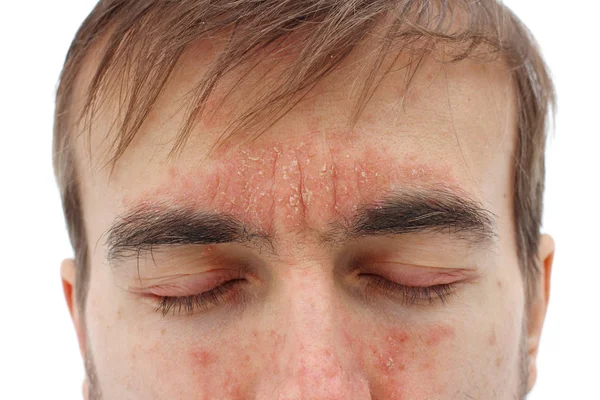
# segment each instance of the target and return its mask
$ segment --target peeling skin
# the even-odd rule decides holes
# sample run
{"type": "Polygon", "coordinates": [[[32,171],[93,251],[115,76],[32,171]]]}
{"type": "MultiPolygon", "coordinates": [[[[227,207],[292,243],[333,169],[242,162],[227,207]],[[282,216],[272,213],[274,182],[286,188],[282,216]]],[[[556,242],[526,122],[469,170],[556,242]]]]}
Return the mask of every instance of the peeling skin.
{"type": "Polygon", "coordinates": [[[263,140],[257,143],[228,146],[212,156],[206,163],[194,170],[169,167],[168,184],[152,190],[143,197],[147,202],[164,200],[227,213],[260,228],[264,232],[297,232],[305,230],[324,230],[332,220],[346,220],[354,214],[359,206],[382,199],[387,194],[401,188],[431,184],[451,188],[456,185],[451,166],[440,162],[435,167],[428,163],[420,162],[409,155],[400,160],[394,152],[381,146],[359,143],[347,134],[332,133],[326,134],[316,133],[289,140],[263,140]]]}

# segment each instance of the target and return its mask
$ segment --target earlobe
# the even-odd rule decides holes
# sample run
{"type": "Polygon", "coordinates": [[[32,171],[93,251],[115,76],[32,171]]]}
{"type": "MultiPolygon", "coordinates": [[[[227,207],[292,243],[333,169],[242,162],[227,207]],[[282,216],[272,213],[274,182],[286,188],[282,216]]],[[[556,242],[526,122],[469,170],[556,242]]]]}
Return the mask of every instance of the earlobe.
{"type": "Polygon", "coordinates": [[[527,388],[529,392],[533,387],[537,377],[537,357],[543,325],[545,318],[549,300],[550,292],[551,273],[555,250],[555,244],[551,236],[547,235],[541,235],[538,249],[539,273],[536,284],[536,290],[532,297],[528,312],[528,336],[527,344],[529,376],[527,388]]]}
{"type": "Polygon", "coordinates": [[[64,295],[77,335],[81,355],[85,359],[85,332],[76,299],[76,267],[74,259],[64,259],[61,264],[61,277],[64,295]]]}

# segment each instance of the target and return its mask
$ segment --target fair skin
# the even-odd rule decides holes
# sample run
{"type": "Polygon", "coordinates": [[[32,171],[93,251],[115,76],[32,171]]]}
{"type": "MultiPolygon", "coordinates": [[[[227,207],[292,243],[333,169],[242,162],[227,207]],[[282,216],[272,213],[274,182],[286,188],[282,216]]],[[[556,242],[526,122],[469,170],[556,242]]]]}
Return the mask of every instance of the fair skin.
{"type": "Polygon", "coordinates": [[[63,284],[84,357],[92,356],[98,385],[104,399],[520,399],[535,383],[537,348],[547,304],[554,243],[549,236],[541,236],[539,254],[541,272],[531,304],[527,304],[517,255],[513,211],[513,153],[516,140],[514,92],[507,73],[500,65],[465,61],[444,66],[432,60],[421,66],[407,93],[403,92],[404,71],[391,71],[368,104],[355,127],[347,133],[344,125],[353,105],[348,89],[359,74],[350,60],[317,86],[313,93],[255,140],[237,140],[208,154],[236,110],[235,101],[252,98],[242,89],[213,116],[200,122],[179,157],[166,159],[180,123],[176,98],[195,76],[182,67],[110,179],[108,171],[98,169],[94,155],[103,154],[106,135],[114,116],[108,108],[98,119],[91,138],[92,160],[86,158],[86,144],[79,143],[81,191],[90,253],[91,276],[83,323],[75,299],[75,262],[65,259],[61,269],[63,284]],[[231,229],[216,238],[184,235],[181,229],[169,233],[186,237],[186,244],[161,245],[160,230],[173,229],[173,215],[194,223],[195,232],[209,232],[206,215],[231,229]],[[142,212],[143,230],[158,227],[151,253],[148,245],[137,253],[129,232],[137,228],[130,214],[142,212]],[[466,220],[450,228],[446,216],[436,223],[429,209],[433,200],[461,210],[466,220]],[[218,293],[202,297],[203,303],[172,304],[160,310],[159,296],[195,296],[216,288],[218,293]],[[400,216],[414,209],[425,212],[415,218],[420,227],[410,231],[400,216]],[[392,227],[383,233],[375,218],[392,227]],[[231,238],[231,230],[245,234],[231,238]],[[403,107],[397,100],[406,93],[403,107]]]}

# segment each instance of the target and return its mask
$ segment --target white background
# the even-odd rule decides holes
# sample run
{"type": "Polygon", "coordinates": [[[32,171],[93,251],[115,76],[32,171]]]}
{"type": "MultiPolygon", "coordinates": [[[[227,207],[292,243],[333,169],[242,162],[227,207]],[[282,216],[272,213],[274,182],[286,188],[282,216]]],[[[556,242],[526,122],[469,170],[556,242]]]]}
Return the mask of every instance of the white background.
{"type": "MultiPolygon", "coordinates": [[[[0,6],[0,211],[0,399],[80,399],[83,371],[75,336],[62,295],[59,271],[60,259],[72,256],[51,167],[51,146],[54,90],[67,49],[76,30],[94,4],[93,0],[13,1],[4,0],[0,6]]],[[[600,399],[600,299],[600,189],[600,104],[599,49],[600,7],[595,0],[505,0],[507,4],[521,17],[537,37],[555,79],[559,102],[555,136],[550,141],[547,163],[548,167],[544,230],[554,235],[557,245],[550,307],[541,347],[538,382],[529,399],[600,399]]]]}

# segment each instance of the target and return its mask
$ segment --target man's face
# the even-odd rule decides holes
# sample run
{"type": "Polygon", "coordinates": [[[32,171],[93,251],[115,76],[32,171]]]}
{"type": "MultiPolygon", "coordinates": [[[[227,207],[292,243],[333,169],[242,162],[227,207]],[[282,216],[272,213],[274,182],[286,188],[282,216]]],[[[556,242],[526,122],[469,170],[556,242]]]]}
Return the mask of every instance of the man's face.
{"type": "MultiPolygon", "coordinates": [[[[80,155],[83,208],[90,250],[91,276],[85,312],[85,350],[97,378],[93,390],[106,399],[510,399],[522,396],[525,383],[523,328],[525,308],[524,287],[517,259],[513,213],[513,154],[516,137],[514,94],[508,75],[499,66],[462,62],[448,66],[429,61],[420,68],[407,93],[403,91],[405,70],[389,73],[368,104],[354,129],[345,130],[357,94],[348,90],[359,72],[349,73],[352,67],[334,73],[293,110],[255,140],[240,135],[215,150],[219,131],[231,122],[237,105],[252,98],[241,89],[217,111],[196,126],[180,157],[166,157],[181,126],[178,97],[193,82],[193,74],[182,72],[172,83],[109,179],[107,171],[94,168],[80,155]]],[[[92,154],[101,154],[113,116],[107,112],[98,121],[92,136],[92,154]]]]}

